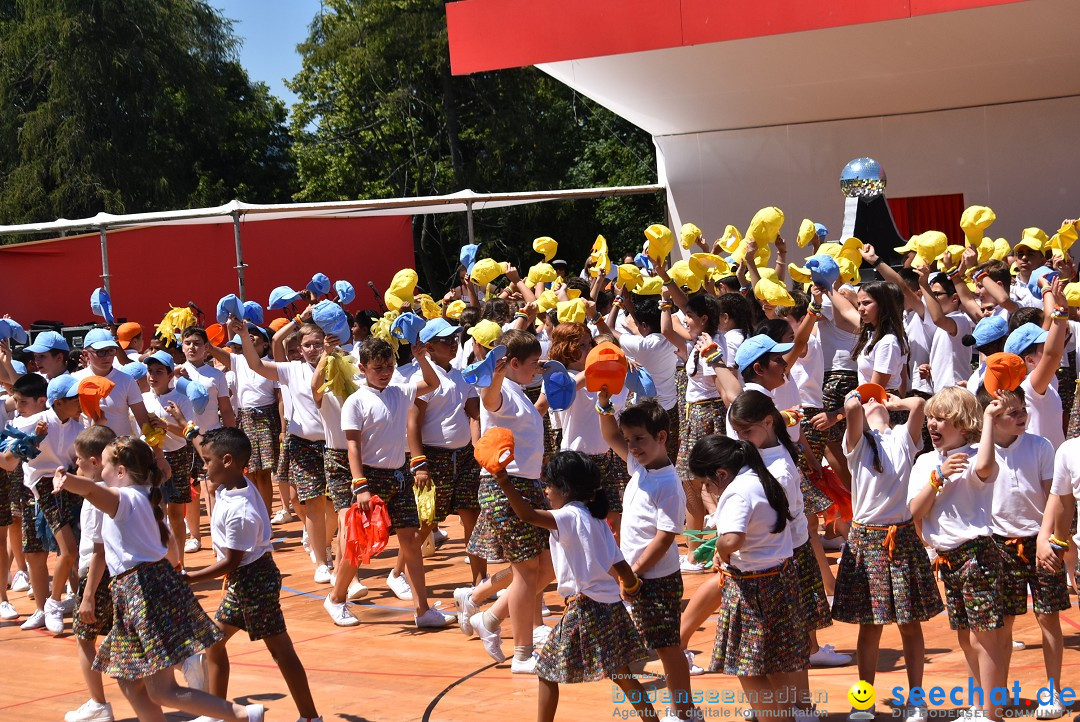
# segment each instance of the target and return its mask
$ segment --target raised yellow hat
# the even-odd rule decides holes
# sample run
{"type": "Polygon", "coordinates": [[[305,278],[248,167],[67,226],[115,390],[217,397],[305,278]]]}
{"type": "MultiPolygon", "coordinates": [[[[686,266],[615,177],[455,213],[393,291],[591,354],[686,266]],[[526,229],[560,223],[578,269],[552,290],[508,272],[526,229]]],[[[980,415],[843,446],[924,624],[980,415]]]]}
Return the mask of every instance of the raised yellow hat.
{"type": "Polygon", "coordinates": [[[795,305],[794,299],[785,286],[768,279],[762,277],[754,287],[755,296],[763,303],[775,306],[779,306],[790,307],[795,305]]]}
{"type": "Polygon", "coordinates": [[[725,259],[720,256],[715,254],[702,252],[691,254],[690,258],[697,261],[706,272],[714,269],[720,273],[725,274],[730,271],[730,265],[725,259]]]}
{"type": "Polygon", "coordinates": [[[557,318],[560,323],[572,323],[570,322],[583,323],[586,321],[586,306],[584,300],[580,298],[570,300],[557,302],[557,318]]]}
{"type": "Polygon", "coordinates": [[[654,224],[645,229],[645,235],[648,240],[648,250],[647,254],[650,259],[656,262],[666,259],[671,252],[674,244],[674,237],[672,231],[664,225],[658,224],[654,224]]]}
{"type": "Polygon", "coordinates": [[[1078,236],[1076,226],[1072,223],[1067,223],[1062,225],[1058,232],[1050,238],[1048,246],[1054,257],[1061,258],[1068,254],[1069,250],[1076,241],[1078,236]]]}
{"type": "Polygon", "coordinates": [[[447,305],[445,315],[446,317],[454,320],[458,320],[465,309],[467,307],[464,301],[460,300],[455,300],[447,305]]]}
{"type": "Polygon", "coordinates": [[[532,266],[529,270],[526,281],[527,285],[531,288],[540,283],[548,283],[552,282],[558,277],[554,267],[547,263],[539,263],[532,266]]]}
{"type": "Polygon", "coordinates": [[[745,235],[753,237],[759,246],[775,243],[776,238],[784,221],[784,214],[778,207],[766,207],[758,211],[753,218],[745,235]]]}
{"type": "Polygon", "coordinates": [[[504,274],[506,270],[505,265],[490,258],[485,258],[477,261],[474,265],[471,274],[471,278],[474,284],[484,286],[490,283],[500,276],[504,274]]]}
{"type": "Polygon", "coordinates": [[[408,268],[397,271],[383,297],[387,308],[398,313],[403,305],[412,305],[414,298],[414,290],[418,280],[416,270],[408,268]]]}
{"type": "Polygon", "coordinates": [[[533,249],[544,256],[544,261],[549,262],[556,256],[558,245],[556,241],[549,237],[540,237],[533,240],[533,249]]]}
{"type": "Polygon", "coordinates": [[[621,264],[617,270],[616,285],[618,289],[627,288],[631,290],[635,289],[643,281],[643,275],[640,269],[634,264],[621,264]]]}
{"type": "Polygon", "coordinates": [[[663,284],[661,279],[657,276],[653,276],[643,280],[641,284],[634,289],[633,293],[640,295],[660,295],[663,284]]]}
{"type": "Polygon", "coordinates": [[[816,227],[813,221],[809,219],[803,219],[800,225],[797,238],[797,243],[800,248],[805,248],[817,236],[816,227]]]}
{"type": "Polygon", "coordinates": [[[692,223],[684,223],[680,229],[680,245],[685,250],[689,250],[702,236],[702,230],[692,223]]]}
{"type": "Polygon", "coordinates": [[[502,334],[502,329],[499,324],[487,319],[483,319],[467,331],[474,341],[488,349],[494,348],[502,334]]]}
{"type": "Polygon", "coordinates": [[[727,225],[723,236],[718,240],[718,244],[726,253],[730,254],[734,253],[742,241],[742,236],[738,229],[732,225],[727,225]]]}
{"type": "Polygon", "coordinates": [[[681,287],[688,288],[692,293],[700,290],[704,277],[704,269],[700,262],[692,258],[688,260],[681,260],[673,264],[668,272],[670,277],[681,287]]]}
{"type": "Polygon", "coordinates": [[[415,302],[420,302],[421,312],[425,319],[430,320],[442,317],[442,310],[429,294],[420,294],[415,297],[415,302]]]}
{"type": "Polygon", "coordinates": [[[598,235],[594,242],[589,259],[593,262],[593,266],[589,270],[589,274],[594,277],[598,275],[606,275],[610,272],[611,264],[608,253],[608,248],[606,239],[602,235],[598,235]]]}
{"type": "Polygon", "coordinates": [[[984,206],[974,205],[965,209],[961,217],[960,224],[965,236],[968,245],[977,248],[984,235],[984,231],[996,220],[996,215],[993,210],[984,206]]]}
{"type": "Polygon", "coordinates": [[[1080,307],[1080,282],[1074,282],[1072,283],[1066,284],[1063,290],[1069,306],[1074,307],[1080,307]]]}
{"type": "Polygon", "coordinates": [[[853,263],[849,258],[842,256],[835,258],[840,271],[840,276],[843,282],[858,285],[861,280],[861,276],[858,265],[853,263]]]}
{"type": "Polygon", "coordinates": [[[958,266],[965,247],[960,245],[948,245],[946,251],[938,261],[938,265],[941,270],[945,272],[950,272],[958,266]],[[950,262],[946,267],[946,261],[947,257],[950,262]]]}
{"type": "Polygon", "coordinates": [[[998,238],[993,243],[993,251],[992,258],[995,260],[999,260],[1003,261],[1011,254],[1012,250],[1008,241],[1003,238],[998,238]]]}

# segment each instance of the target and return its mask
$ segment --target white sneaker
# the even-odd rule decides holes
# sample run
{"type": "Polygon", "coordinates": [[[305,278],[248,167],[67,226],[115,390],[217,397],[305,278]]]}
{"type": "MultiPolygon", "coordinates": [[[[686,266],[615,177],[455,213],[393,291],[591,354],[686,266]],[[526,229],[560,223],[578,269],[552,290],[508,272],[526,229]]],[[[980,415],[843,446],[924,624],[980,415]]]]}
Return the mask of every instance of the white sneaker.
{"type": "Polygon", "coordinates": [[[449,534],[440,528],[436,527],[432,532],[431,537],[436,547],[441,547],[449,538],[449,534]]]}
{"type": "Polygon", "coordinates": [[[7,621],[17,619],[20,615],[18,611],[7,601],[2,601],[0,604],[0,620],[4,620],[7,621]]]}
{"type": "Polygon", "coordinates": [[[30,585],[28,576],[26,572],[22,570],[17,570],[13,575],[10,587],[11,591],[19,592],[23,592],[30,589],[30,585]]]}
{"type": "Polygon", "coordinates": [[[1012,640],[1012,650],[1017,651],[1023,650],[1026,648],[1026,644],[1022,641],[1018,640],[1012,640]]]}
{"type": "Polygon", "coordinates": [[[79,708],[73,711],[67,712],[64,718],[65,722],[113,722],[114,718],[112,708],[108,702],[100,704],[91,698],[79,708]]]}
{"type": "Polygon", "coordinates": [[[287,510],[288,509],[283,508],[276,513],[272,519],[272,524],[277,524],[288,523],[296,520],[297,517],[287,510]]]}
{"type": "Polygon", "coordinates": [[[193,538],[189,538],[185,543],[184,548],[185,553],[193,553],[197,552],[201,550],[201,541],[197,539],[193,538]]]}
{"type": "Polygon", "coordinates": [[[704,564],[700,564],[694,561],[689,554],[681,556],[680,571],[685,574],[694,574],[703,573],[707,570],[704,564]]]}
{"type": "Polygon", "coordinates": [[[305,527],[302,534],[302,547],[306,553],[311,553],[311,549],[308,536],[308,533],[305,527]]]}
{"type": "Polygon", "coordinates": [[[688,664],[689,670],[689,675],[694,676],[703,675],[706,671],[701,667],[695,664],[695,654],[689,650],[683,650],[688,664]]]}
{"type": "Polygon", "coordinates": [[[482,619],[483,612],[478,612],[470,617],[470,624],[482,641],[487,652],[496,662],[504,662],[506,659],[501,647],[501,637],[500,630],[490,631],[484,626],[482,619]]]}
{"type": "Polygon", "coordinates": [[[857,710],[853,707],[848,716],[849,722],[857,722],[860,720],[867,720],[866,714],[872,715],[876,717],[876,705],[866,710],[857,710]]]}
{"type": "Polygon", "coordinates": [[[418,628],[440,628],[454,624],[457,620],[455,615],[443,612],[431,606],[424,614],[418,616],[414,615],[414,619],[415,623],[418,628]]]}
{"type": "Polygon", "coordinates": [[[1061,697],[1061,693],[1054,689],[1050,702],[1041,702],[1038,707],[1035,714],[1036,718],[1041,719],[1056,719],[1065,715],[1066,710],[1061,697]]]}
{"type": "Polygon", "coordinates": [[[513,659],[511,665],[511,674],[536,674],[535,669],[537,662],[537,657],[534,653],[528,660],[521,660],[513,659]]]}
{"type": "Polygon", "coordinates": [[[332,580],[330,572],[327,566],[325,564],[317,566],[312,579],[319,584],[330,584],[332,580]]]}
{"type": "Polygon", "coordinates": [[[58,602],[50,597],[45,600],[45,627],[54,634],[59,634],[63,632],[64,628],[64,610],[62,602],[58,602]]]}
{"type": "Polygon", "coordinates": [[[551,610],[542,599],[541,604],[541,616],[546,617],[551,616],[551,610]]]}
{"type": "Polygon", "coordinates": [[[545,625],[541,625],[534,628],[532,635],[534,648],[538,650],[544,646],[552,631],[552,628],[545,625]]]}
{"type": "Polygon", "coordinates": [[[926,706],[922,705],[914,705],[912,706],[907,706],[904,711],[904,722],[925,722],[928,718],[928,710],[926,706]]]}
{"type": "Polygon", "coordinates": [[[329,595],[324,600],[323,604],[324,608],[330,616],[335,625],[344,627],[355,626],[359,624],[359,620],[349,611],[347,603],[336,604],[331,601],[329,595]]]}
{"type": "Polygon", "coordinates": [[[182,672],[188,687],[194,689],[205,692],[208,690],[208,672],[205,655],[201,652],[185,659],[182,665],[182,672]]]}
{"type": "Polygon", "coordinates": [[[347,601],[356,601],[368,595],[369,591],[370,591],[363,583],[356,579],[354,579],[349,585],[347,593],[347,601]]]}
{"type": "Polygon", "coordinates": [[[398,599],[405,601],[409,601],[413,600],[413,594],[410,586],[404,574],[395,576],[392,569],[386,580],[388,586],[398,599]]]}
{"type": "Polygon", "coordinates": [[[830,644],[821,645],[818,651],[810,655],[809,659],[811,666],[835,667],[850,664],[852,659],[851,655],[844,654],[836,652],[834,646],[830,644]]]}
{"type": "Polygon", "coordinates": [[[461,587],[454,590],[454,598],[459,613],[458,618],[459,626],[461,630],[466,636],[470,637],[474,634],[474,630],[471,624],[470,619],[472,615],[480,611],[479,606],[474,603],[472,599],[472,593],[473,589],[470,587],[461,587]]]}
{"type": "Polygon", "coordinates": [[[266,708],[260,704],[253,704],[251,705],[246,705],[245,709],[247,713],[247,722],[264,722],[266,708]]]}
{"type": "Polygon", "coordinates": [[[71,595],[63,599],[60,603],[65,616],[71,616],[75,613],[77,600],[75,596],[71,595]]]}
{"type": "Polygon", "coordinates": [[[822,536],[821,538],[823,549],[827,551],[837,551],[842,550],[847,541],[843,536],[828,537],[822,536]]]}
{"type": "Polygon", "coordinates": [[[46,624],[45,618],[45,614],[42,610],[38,609],[19,627],[23,630],[31,630],[45,628],[46,624]]]}

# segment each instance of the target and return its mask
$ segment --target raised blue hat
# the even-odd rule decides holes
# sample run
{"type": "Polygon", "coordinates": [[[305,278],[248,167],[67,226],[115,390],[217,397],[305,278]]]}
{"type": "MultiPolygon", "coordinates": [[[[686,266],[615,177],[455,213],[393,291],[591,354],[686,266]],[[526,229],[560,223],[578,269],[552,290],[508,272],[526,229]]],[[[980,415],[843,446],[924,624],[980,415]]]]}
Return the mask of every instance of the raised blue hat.
{"type": "Polygon", "coordinates": [[[337,302],[343,306],[348,304],[355,300],[355,289],[349,281],[343,280],[334,281],[333,287],[337,296],[337,302]]]}
{"type": "Polygon", "coordinates": [[[438,318],[427,322],[419,333],[419,339],[421,343],[427,343],[437,337],[446,337],[458,333],[461,329],[442,318],[438,318]]]}
{"type": "Polygon", "coordinates": [[[1042,299],[1042,293],[1038,283],[1039,279],[1044,278],[1050,284],[1061,275],[1055,270],[1047,266],[1040,266],[1031,272],[1027,286],[1032,295],[1038,299],[1042,299]]]}
{"type": "Polygon", "coordinates": [[[11,364],[17,375],[21,376],[27,374],[27,369],[24,363],[20,361],[12,360],[11,364]]]}
{"type": "Polygon", "coordinates": [[[182,377],[176,380],[176,389],[191,401],[194,410],[197,414],[201,414],[206,408],[210,399],[209,394],[202,384],[182,377]]]}
{"type": "Polygon", "coordinates": [[[764,355],[770,353],[786,353],[793,349],[793,343],[778,343],[768,335],[759,334],[746,339],[737,349],[735,361],[741,374],[749,368],[764,355]]]}
{"type": "Polygon", "coordinates": [[[105,319],[107,323],[112,324],[115,322],[113,314],[111,300],[107,291],[103,288],[97,288],[92,293],[90,300],[91,309],[94,314],[105,319]]]}
{"type": "Polygon", "coordinates": [[[485,358],[466,367],[462,372],[463,377],[466,382],[479,388],[485,388],[491,385],[495,367],[498,361],[504,357],[507,350],[505,345],[497,345],[488,352],[485,358]]]}
{"type": "Polygon", "coordinates": [[[264,319],[264,311],[261,305],[254,301],[245,301],[243,305],[243,320],[257,325],[263,323],[264,319]]]}
{"type": "Polygon", "coordinates": [[[132,361],[122,366],[119,370],[126,375],[133,379],[138,380],[146,377],[147,373],[147,368],[145,364],[139,361],[132,361]]]}
{"type": "Polygon", "coordinates": [[[300,294],[287,286],[280,286],[273,289],[270,293],[268,307],[271,310],[276,310],[284,308],[294,303],[301,298],[300,294]]]}
{"type": "Polygon", "coordinates": [[[228,294],[220,299],[217,304],[216,311],[216,319],[218,323],[223,324],[227,323],[230,315],[238,319],[244,319],[244,308],[242,303],[235,294],[228,294]]]}
{"type": "Polygon", "coordinates": [[[653,265],[651,259],[644,253],[638,253],[634,259],[634,264],[641,269],[651,271],[653,270],[653,265]]]}
{"type": "Polygon", "coordinates": [[[175,361],[173,357],[169,352],[162,350],[158,350],[146,357],[145,362],[154,361],[161,364],[171,372],[175,369],[175,361]]]}
{"type": "Polygon", "coordinates": [[[1005,319],[997,315],[982,318],[976,325],[970,337],[971,342],[969,344],[966,336],[962,341],[966,345],[980,347],[993,342],[1000,340],[1008,335],[1008,325],[1005,319]]]}
{"type": "Polygon", "coordinates": [[[69,374],[63,374],[50,380],[47,389],[47,401],[50,406],[57,400],[63,398],[73,398],[78,396],[79,381],[69,374]]]}
{"type": "Polygon", "coordinates": [[[326,295],[330,289],[330,280],[324,273],[315,273],[310,282],[306,285],[306,289],[318,296],[326,295]]]}
{"type": "Polygon", "coordinates": [[[421,330],[425,327],[426,323],[424,319],[414,313],[408,312],[400,315],[394,320],[391,329],[391,334],[396,338],[412,345],[416,343],[421,330]]]}
{"type": "Polygon", "coordinates": [[[1010,333],[1005,343],[1004,352],[1022,356],[1034,345],[1045,343],[1049,333],[1036,324],[1029,322],[1018,327],[1010,333]]]}
{"type": "Polygon", "coordinates": [[[814,225],[816,234],[822,242],[827,238],[828,234],[828,228],[820,223],[815,223],[814,225]]]}
{"type": "Polygon", "coordinates": [[[638,398],[653,398],[657,396],[657,392],[655,384],[649,372],[643,366],[637,366],[635,369],[632,365],[628,370],[626,378],[626,387],[637,395],[638,398]]]}
{"type": "Polygon", "coordinates": [[[459,261],[466,269],[467,273],[471,274],[478,252],[479,244],[466,244],[461,249],[459,255],[459,261]]]}
{"type": "Polygon", "coordinates": [[[338,304],[328,300],[322,300],[313,307],[312,320],[322,329],[325,334],[335,336],[340,343],[348,343],[352,338],[345,312],[338,304]]]}
{"type": "Polygon", "coordinates": [[[54,331],[42,331],[35,338],[33,344],[27,346],[24,350],[30,353],[46,353],[50,351],[62,351],[66,352],[70,351],[70,347],[67,341],[62,334],[54,331]]]}
{"type": "Polygon", "coordinates": [[[6,318],[0,319],[0,340],[10,339],[14,340],[16,344],[25,344],[29,339],[28,335],[24,328],[17,322],[12,319],[6,318]]]}
{"type": "Polygon", "coordinates": [[[543,375],[543,391],[548,400],[551,409],[558,411],[567,409],[573,404],[577,390],[577,383],[575,377],[569,373],[563,363],[556,361],[549,361],[544,364],[543,375]]]}
{"type": "Polygon", "coordinates": [[[825,254],[818,254],[807,259],[805,267],[810,273],[812,281],[814,284],[827,289],[832,288],[839,277],[840,271],[836,260],[830,256],[825,254]]]}
{"type": "Polygon", "coordinates": [[[110,330],[103,328],[93,328],[85,336],[83,340],[83,347],[96,350],[111,347],[120,349],[110,330]]]}

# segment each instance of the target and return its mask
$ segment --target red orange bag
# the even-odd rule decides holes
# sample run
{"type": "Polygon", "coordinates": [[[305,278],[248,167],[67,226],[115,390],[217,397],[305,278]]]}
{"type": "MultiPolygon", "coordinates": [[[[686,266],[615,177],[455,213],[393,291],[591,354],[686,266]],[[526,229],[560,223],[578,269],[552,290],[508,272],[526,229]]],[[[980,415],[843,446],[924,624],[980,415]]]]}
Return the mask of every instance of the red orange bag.
{"type": "Polygon", "coordinates": [[[808,474],[808,479],[814,484],[835,503],[823,512],[827,524],[840,520],[851,520],[853,515],[850,491],[846,488],[836,472],[827,466],[823,466],[820,474],[808,474]]]}
{"type": "Polygon", "coordinates": [[[363,512],[355,502],[347,511],[345,532],[346,538],[346,556],[350,564],[357,567],[370,562],[371,558],[385,549],[389,539],[390,521],[386,505],[378,495],[372,495],[368,512],[363,512]]]}

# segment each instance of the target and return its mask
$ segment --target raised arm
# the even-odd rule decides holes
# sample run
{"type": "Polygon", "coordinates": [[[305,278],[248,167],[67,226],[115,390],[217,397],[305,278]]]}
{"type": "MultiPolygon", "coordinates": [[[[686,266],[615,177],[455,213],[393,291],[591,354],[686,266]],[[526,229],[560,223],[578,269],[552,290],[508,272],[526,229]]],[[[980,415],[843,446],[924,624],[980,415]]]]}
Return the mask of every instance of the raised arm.
{"type": "Polygon", "coordinates": [[[839,329],[852,333],[857,333],[861,325],[861,319],[857,310],[852,302],[844,293],[826,289],[833,306],[833,322],[839,329]]]}
{"type": "Polygon", "coordinates": [[[865,417],[862,402],[857,392],[851,392],[844,403],[844,413],[846,421],[845,442],[844,446],[849,451],[855,448],[866,429],[865,417]]]}
{"type": "Polygon", "coordinates": [[[118,510],[120,498],[120,491],[116,488],[99,485],[88,479],[68,473],[63,467],[58,467],[54,476],[54,495],[64,490],[82,497],[109,516],[114,517],[118,510]]]}
{"type": "Polygon", "coordinates": [[[669,287],[665,286],[662,292],[662,299],[660,307],[661,321],[661,334],[678,349],[688,342],[693,340],[689,331],[682,324],[675,321],[669,293],[669,287]]]}
{"type": "Polygon", "coordinates": [[[554,516],[550,511],[533,508],[514,487],[512,482],[505,470],[501,470],[495,478],[514,512],[521,520],[534,526],[549,530],[556,530],[557,526],[554,516]]]}
{"type": "Polygon", "coordinates": [[[1042,356],[1030,376],[1031,387],[1039,394],[1044,394],[1054,378],[1059,367],[1064,350],[1065,341],[1068,328],[1067,313],[1055,317],[1055,308],[1068,309],[1067,302],[1063,291],[1064,285],[1061,279],[1055,279],[1051,284],[1042,286],[1045,318],[1050,319],[1050,327],[1042,356]]]}
{"type": "Polygon", "coordinates": [[[860,252],[865,262],[872,266],[882,279],[895,285],[902,291],[905,301],[905,308],[918,314],[922,319],[925,309],[920,294],[912,290],[894,269],[881,261],[873,246],[869,244],[864,244],[860,252]]]}
{"type": "Polygon", "coordinates": [[[497,362],[493,371],[491,385],[480,390],[480,398],[484,408],[491,413],[498,412],[502,406],[502,383],[505,378],[508,361],[505,356],[497,362]]]}
{"type": "Polygon", "coordinates": [[[983,424],[981,436],[974,464],[974,471],[979,480],[985,483],[993,482],[998,472],[998,467],[995,443],[993,439],[993,428],[998,419],[1002,416],[1005,407],[1000,400],[995,398],[986,408],[983,415],[983,424]]]}
{"type": "Polygon", "coordinates": [[[427,354],[427,344],[418,343],[412,345],[412,352],[419,365],[422,377],[420,381],[416,383],[416,396],[418,397],[426,394],[440,387],[440,379],[434,368],[431,364],[427,354]]]}
{"type": "MultiPolygon", "coordinates": [[[[277,366],[278,362],[267,361],[259,356],[248,333],[239,333],[239,329],[243,327],[243,323],[232,317],[228,322],[228,329],[230,333],[236,333],[240,335],[243,353],[245,360],[252,371],[272,381],[279,381],[277,366]]],[[[284,338],[295,330],[295,321],[282,327],[275,335],[273,342],[276,358],[279,345],[282,358],[285,359],[284,348],[284,338]]],[[[310,314],[310,307],[304,312],[310,314]]]]}
{"type": "MultiPolygon", "coordinates": [[[[622,434],[615,416],[612,412],[611,414],[599,414],[599,422],[603,437],[613,451],[625,462],[628,455],[628,445],[622,434]]],[[[598,392],[597,405],[602,408],[610,407],[610,397],[606,385],[598,392]]]]}

